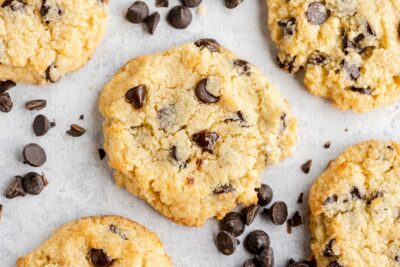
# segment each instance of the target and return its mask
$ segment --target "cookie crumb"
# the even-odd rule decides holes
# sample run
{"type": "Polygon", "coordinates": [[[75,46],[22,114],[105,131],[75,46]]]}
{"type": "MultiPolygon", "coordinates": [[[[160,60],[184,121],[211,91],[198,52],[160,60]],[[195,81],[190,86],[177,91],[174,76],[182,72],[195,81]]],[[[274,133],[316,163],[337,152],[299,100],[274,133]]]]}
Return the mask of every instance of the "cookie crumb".
{"type": "Polygon", "coordinates": [[[207,11],[207,9],[203,4],[199,6],[196,10],[197,14],[201,16],[205,15],[207,11]]]}

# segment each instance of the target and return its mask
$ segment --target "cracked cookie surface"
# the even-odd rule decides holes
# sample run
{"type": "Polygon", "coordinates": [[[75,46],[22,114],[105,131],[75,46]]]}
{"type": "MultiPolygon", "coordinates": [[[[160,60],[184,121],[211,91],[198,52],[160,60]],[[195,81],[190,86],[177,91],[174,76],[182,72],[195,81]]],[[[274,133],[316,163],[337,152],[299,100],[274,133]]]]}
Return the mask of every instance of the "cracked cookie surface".
{"type": "Polygon", "coordinates": [[[57,81],[66,74],[76,70],[87,62],[105,34],[107,21],[108,0],[0,0],[0,80],[11,80],[15,82],[40,84],[57,81]]]}
{"type": "Polygon", "coordinates": [[[335,160],[331,162],[328,168],[316,181],[311,188],[309,197],[310,217],[310,228],[312,235],[311,248],[319,266],[340,267],[350,266],[354,267],[373,266],[399,266],[400,262],[400,177],[400,144],[392,142],[366,141],[348,149],[335,160]]]}
{"type": "Polygon", "coordinates": [[[400,67],[397,63],[400,59],[400,39],[399,35],[400,21],[400,2],[388,0],[327,0],[323,1],[307,0],[267,0],[268,6],[268,21],[273,40],[278,48],[278,65],[289,72],[296,72],[303,68],[305,73],[304,82],[306,87],[312,94],[329,99],[340,109],[352,109],[357,112],[365,112],[400,99],[400,67]]]}
{"type": "Polygon", "coordinates": [[[157,266],[168,267],[172,266],[172,262],[169,256],[165,253],[163,245],[157,236],[142,226],[128,219],[118,216],[94,216],[80,219],[64,225],[57,229],[50,238],[34,251],[18,259],[17,264],[18,267],[60,266],[67,267],[96,267],[100,266],[104,267],[108,266],[119,267],[125,266],[140,267],[155,267],[157,266]]]}
{"type": "Polygon", "coordinates": [[[245,61],[238,59],[235,55],[211,39],[203,39],[193,43],[183,45],[161,53],[135,58],[122,68],[106,86],[100,98],[100,110],[105,118],[103,126],[106,152],[109,157],[109,165],[115,169],[115,179],[117,184],[145,200],[157,210],[167,217],[179,223],[191,226],[203,225],[207,219],[214,216],[220,219],[239,203],[245,205],[257,202],[256,188],[260,186],[260,172],[267,164],[274,164],[289,156],[291,148],[295,142],[297,133],[297,124],[287,103],[259,71],[256,67],[245,61]]]}

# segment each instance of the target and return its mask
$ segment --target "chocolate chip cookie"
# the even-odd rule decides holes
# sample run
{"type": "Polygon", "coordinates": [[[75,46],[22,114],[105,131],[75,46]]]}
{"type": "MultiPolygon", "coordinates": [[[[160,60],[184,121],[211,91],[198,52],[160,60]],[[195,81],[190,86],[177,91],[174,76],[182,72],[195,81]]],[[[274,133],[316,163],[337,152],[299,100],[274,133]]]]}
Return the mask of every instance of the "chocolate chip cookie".
{"type": "Polygon", "coordinates": [[[34,251],[18,259],[17,263],[17,267],[40,266],[91,266],[98,267],[117,266],[154,267],[158,266],[167,267],[172,266],[172,262],[169,256],[165,253],[163,245],[157,236],[142,226],[128,219],[117,216],[103,216],[101,217],[87,217],[64,225],[57,229],[50,238],[34,251]]]}
{"type": "Polygon", "coordinates": [[[400,207],[399,197],[400,193],[400,144],[392,142],[367,141],[348,149],[335,160],[331,162],[328,168],[316,181],[311,188],[309,197],[310,217],[310,228],[312,235],[311,249],[317,261],[317,265],[322,267],[327,266],[331,267],[350,266],[358,267],[365,266],[398,266],[400,261],[400,219],[399,215],[400,207]]]}
{"type": "Polygon", "coordinates": [[[281,68],[291,73],[304,69],[305,74],[304,81],[307,88],[312,94],[329,99],[340,109],[352,109],[357,112],[365,112],[400,99],[400,67],[397,63],[400,59],[400,39],[399,35],[400,21],[400,5],[399,1],[381,0],[327,0],[323,1],[307,0],[290,1],[284,0],[267,0],[269,12],[269,25],[273,40],[278,48],[278,63],[281,68]]]}
{"type": "Polygon", "coordinates": [[[105,119],[103,126],[105,141],[104,147],[110,159],[109,163],[115,170],[115,179],[117,184],[145,200],[162,214],[176,222],[191,226],[198,226],[204,224],[207,218],[215,216],[220,219],[239,203],[245,205],[255,204],[257,200],[257,193],[255,189],[260,187],[260,171],[267,165],[276,163],[289,156],[291,148],[296,141],[296,121],[287,103],[255,66],[239,58],[212,39],[202,39],[154,55],[142,56],[134,59],[124,66],[105,87],[100,98],[100,110],[105,119]]]}
{"type": "Polygon", "coordinates": [[[15,82],[42,84],[48,82],[55,82],[66,74],[76,70],[85,64],[89,59],[101,40],[106,30],[108,6],[108,0],[0,0],[0,81],[11,80],[15,82]]]}

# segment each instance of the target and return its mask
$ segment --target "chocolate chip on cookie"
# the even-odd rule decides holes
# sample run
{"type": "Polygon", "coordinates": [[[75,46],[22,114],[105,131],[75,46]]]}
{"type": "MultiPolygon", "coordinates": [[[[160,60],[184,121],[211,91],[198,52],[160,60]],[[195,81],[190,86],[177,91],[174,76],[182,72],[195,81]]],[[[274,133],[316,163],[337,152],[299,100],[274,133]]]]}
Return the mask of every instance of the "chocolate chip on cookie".
{"type": "Polygon", "coordinates": [[[350,89],[351,91],[359,93],[365,95],[370,95],[372,94],[372,90],[368,87],[364,88],[365,87],[358,87],[352,86],[350,89]]]}
{"type": "Polygon", "coordinates": [[[48,185],[48,182],[45,176],[34,172],[30,172],[23,177],[22,183],[24,190],[28,193],[33,195],[37,195],[41,193],[44,188],[48,185]]]}
{"type": "Polygon", "coordinates": [[[210,132],[206,130],[202,131],[193,135],[192,137],[194,142],[205,151],[207,151],[211,153],[213,153],[215,143],[218,141],[219,137],[217,133],[215,132],[210,132]]]}
{"type": "Polygon", "coordinates": [[[175,28],[178,29],[184,29],[188,27],[192,21],[192,14],[189,8],[186,7],[181,5],[182,6],[177,6],[171,9],[167,15],[167,19],[170,25],[175,28]]]}
{"type": "Polygon", "coordinates": [[[94,249],[94,248],[89,251],[89,255],[88,256],[91,262],[94,267],[107,267],[112,266],[114,260],[109,256],[108,256],[104,250],[100,249],[94,249]]]}
{"type": "Polygon", "coordinates": [[[12,88],[16,86],[16,83],[10,80],[5,80],[7,81],[0,81],[0,94],[3,93],[4,93],[12,88]]]}
{"type": "Polygon", "coordinates": [[[229,212],[220,222],[220,227],[221,231],[230,232],[233,236],[237,237],[241,235],[244,231],[245,229],[245,225],[242,220],[241,218],[241,214],[236,212],[229,212]]]}
{"type": "Polygon", "coordinates": [[[254,220],[258,214],[260,210],[260,206],[258,205],[251,205],[242,209],[242,219],[245,224],[249,226],[254,220]]]}
{"type": "Polygon", "coordinates": [[[323,54],[318,51],[316,51],[310,55],[307,61],[307,64],[314,65],[326,65],[329,61],[328,56],[327,56],[323,54]]]}
{"type": "Polygon", "coordinates": [[[148,7],[146,3],[142,1],[136,1],[129,7],[126,16],[127,20],[131,22],[132,23],[137,24],[143,22],[146,17],[148,16],[149,12],[149,11],[148,7]]]}
{"type": "Polygon", "coordinates": [[[326,199],[325,200],[323,203],[324,206],[337,202],[338,197],[336,196],[338,195],[334,195],[330,196],[326,199]]]}
{"type": "Polygon", "coordinates": [[[270,244],[270,239],[268,235],[268,234],[261,230],[257,230],[250,232],[247,236],[245,240],[245,248],[251,253],[255,255],[257,255],[261,253],[265,248],[269,248],[270,244]]]}
{"type": "Polygon", "coordinates": [[[246,61],[241,59],[235,59],[233,63],[239,70],[239,74],[241,75],[245,75],[250,76],[251,72],[251,68],[250,64],[246,61]]]}
{"type": "Polygon", "coordinates": [[[10,96],[7,92],[3,92],[5,93],[0,93],[0,111],[3,112],[7,113],[11,111],[13,106],[13,103],[10,96]]]}
{"type": "Polygon", "coordinates": [[[124,240],[128,240],[128,237],[120,230],[122,229],[119,229],[116,225],[112,224],[109,226],[109,230],[113,233],[117,234],[118,235],[124,240]]]}
{"type": "Polygon", "coordinates": [[[336,261],[331,262],[327,267],[344,267],[342,265],[337,262],[339,261],[334,260],[336,261]]]}
{"type": "Polygon", "coordinates": [[[43,148],[37,144],[32,143],[27,145],[23,148],[23,153],[24,163],[34,167],[39,167],[43,165],[46,161],[47,157],[45,152],[43,148]]]}
{"type": "Polygon", "coordinates": [[[146,17],[144,21],[146,25],[148,32],[153,35],[155,32],[160,20],[160,14],[157,12],[155,12],[153,13],[147,17],[146,17]]]}
{"type": "Polygon", "coordinates": [[[147,92],[147,87],[144,85],[139,85],[131,89],[126,92],[125,97],[126,101],[132,105],[135,109],[139,109],[142,108],[146,98],[147,92]]]}
{"type": "Polygon", "coordinates": [[[24,9],[26,4],[25,0],[5,0],[1,6],[3,8],[9,7],[12,11],[20,11],[24,9]]]}
{"type": "Polygon", "coordinates": [[[351,80],[355,81],[360,77],[360,73],[361,67],[358,65],[349,63],[348,61],[344,60],[342,62],[342,66],[350,78],[351,80]]]}
{"type": "Polygon", "coordinates": [[[230,193],[234,191],[234,187],[233,189],[232,185],[228,184],[223,184],[225,185],[221,185],[214,189],[213,192],[214,195],[218,195],[228,193],[230,193]]]}
{"type": "Polygon", "coordinates": [[[202,2],[202,0],[181,0],[182,4],[187,7],[189,8],[193,8],[199,6],[202,2]]]}
{"type": "Polygon", "coordinates": [[[262,206],[268,205],[272,200],[273,198],[273,192],[271,187],[266,184],[261,184],[261,187],[256,189],[258,198],[258,204],[262,206]]]}
{"type": "Polygon", "coordinates": [[[326,245],[324,250],[323,252],[323,256],[328,257],[335,257],[336,255],[333,250],[333,245],[334,245],[336,241],[335,239],[331,239],[326,245]]]}
{"type": "Polygon", "coordinates": [[[295,67],[294,62],[295,64],[296,57],[287,56],[286,58],[282,60],[278,57],[277,56],[278,65],[280,68],[290,73],[297,71],[297,67],[295,67]]]}
{"type": "Polygon", "coordinates": [[[170,150],[170,155],[171,157],[179,168],[181,169],[185,169],[187,167],[187,163],[186,160],[181,159],[181,157],[179,155],[178,147],[176,146],[172,146],[170,150]]]}
{"type": "Polygon", "coordinates": [[[220,98],[221,97],[212,95],[207,89],[209,82],[209,78],[204,78],[198,83],[195,89],[195,94],[198,100],[204,103],[214,103],[219,101],[220,98]]]}
{"type": "Polygon", "coordinates": [[[285,19],[278,21],[278,25],[281,29],[282,27],[283,36],[290,36],[294,35],[294,34],[296,30],[296,19],[294,18],[287,18],[289,19],[285,19]]]}
{"type": "Polygon", "coordinates": [[[216,242],[218,249],[222,254],[226,255],[230,255],[234,253],[236,249],[237,244],[237,240],[234,236],[227,232],[223,231],[218,233],[216,238],[216,242]]]}
{"type": "Polygon", "coordinates": [[[76,124],[72,124],[71,123],[70,128],[67,132],[67,134],[73,137],[79,137],[83,135],[86,131],[87,130],[82,127],[76,124]]]}
{"type": "Polygon", "coordinates": [[[353,199],[354,198],[361,200],[364,200],[365,198],[361,193],[359,189],[357,187],[353,187],[350,193],[353,199]]]}
{"type": "Polygon", "coordinates": [[[230,9],[236,8],[237,6],[243,2],[243,0],[225,0],[225,6],[230,9]]]}
{"type": "Polygon", "coordinates": [[[12,180],[6,191],[5,196],[10,199],[12,199],[19,196],[25,196],[26,194],[25,190],[24,190],[22,182],[23,178],[20,176],[15,176],[12,180]]]}
{"type": "Polygon", "coordinates": [[[323,24],[327,20],[329,16],[329,12],[324,4],[320,2],[312,2],[308,7],[307,14],[306,12],[307,18],[309,23],[315,25],[319,25],[323,24]]]}
{"type": "Polygon", "coordinates": [[[46,100],[31,100],[27,102],[25,106],[28,110],[32,111],[34,110],[38,111],[43,109],[45,108],[47,103],[46,100]]]}
{"type": "Polygon", "coordinates": [[[207,48],[211,53],[218,52],[220,51],[220,45],[216,40],[207,38],[203,38],[205,39],[200,39],[198,40],[194,43],[196,47],[198,47],[201,49],[207,48]]]}

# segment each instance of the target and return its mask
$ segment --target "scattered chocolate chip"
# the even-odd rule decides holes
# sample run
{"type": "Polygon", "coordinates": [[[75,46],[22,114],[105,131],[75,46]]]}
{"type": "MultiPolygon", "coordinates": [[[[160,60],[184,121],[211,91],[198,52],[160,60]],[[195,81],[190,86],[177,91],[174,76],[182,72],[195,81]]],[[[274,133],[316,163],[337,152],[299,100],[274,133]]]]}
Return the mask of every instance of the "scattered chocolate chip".
{"type": "Polygon", "coordinates": [[[83,135],[86,131],[84,128],[76,124],[72,124],[71,123],[70,128],[67,132],[67,134],[73,137],[79,137],[83,135]]]}
{"type": "Polygon", "coordinates": [[[220,227],[221,231],[230,232],[233,236],[237,237],[241,235],[244,231],[245,230],[245,226],[241,218],[241,214],[236,212],[229,212],[220,222],[220,227]]]}
{"type": "Polygon", "coordinates": [[[264,212],[268,213],[270,216],[272,222],[277,225],[283,225],[287,219],[288,215],[288,211],[286,203],[281,201],[277,201],[272,205],[270,209],[264,209],[264,212]]]}
{"type": "Polygon", "coordinates": [[[342,66],[350,78],[351,80],[355,81],[360,77],[360,73],[361,67],[357,65],[353,64],[350,63],[345,60],[342,61],[342,66]]]}
{"type": "Polygon", "coordinates": [[[319,25],[323,24],[327,20],[329,16],[329,12],[324,4],[319,2],[312,2],[308,7],[308,11],[306,12],[307,18],[309,23],[315,25],[319,25]]]}
{"type": "Polygon", "coordinates": [[[182,6],[177,6],[171,9],[167,15],[167,19],[170,25],[175,28],[178,29],[184,29],[188,27],[192,21],[192,14],[189,8],[186,7],[181,5],[182,6]]]}
{"type": "Polygon", "coordinates": [[[38,111],[41,110],[46,107],[46,100],[31,100],[26,103],[26,108],[31,111],[36,110],[38,111]]]}
{"type": "Polygon", "coordinates": [[[328,56],[327,56],[323,54],[318,51],[316,51],[310,55],[307,61],[307,64],[314,65],[325,65],[327,64],[329,60],[328,61],[328,56]]]}
{"type": "Polygon", "coordinates": [[[288,267],[316,267],[316,265],[315,261],[305,261],[295,262],[292,258],[291,261],[289,261],[288,267]]]}
{"type": "Polygon", "coordinates": [[[215,144],[219,138],[218,134],[215,132],[210,132],[206,130],[202,131],[193,135],[192,137],[194,142],[199,146],[205,151],[207,151],[211,153],[213,153],[215,144]]]}
{"type": "Polygon", "coordinates": [[[169,5],[169,0],[156,0],[156,2],[155,6],[158,7],[168,7],[169,5]]]}
{"type": "Polygon", "coordinates": [[[376,36],[376,34],[373,28],[367,20],[366,25],[366,29],[369,34],[373,36],[376,36]]]}
{"type": "Polygon", "coordinates": [[[229,193],[233,192],[234,190],[232,186],[228,184],[224,185],[222,185],[218,186],[215,190],[214,188],[213,194],[216,195],[222,194],[229,193]]]}
{"type": "Polygon", "coordinates": [[[331,262],[327,267],[344,267],[341,265],[335,260],[336,261],[331,262]]]}
{"type": "Polygon", "coordinates": [[[217,41],[213,39],[206,38],[204,39],[200,39],[198,40],[194,43],[196,47],[198,47],[201,49],[207,48],[211,53],[218,52],[220,51],[220,45],[217,41]]]}
{"type": "Polygon", "coordinates": [[[243,2],[243,0],[225,0],[225,6],[230,9],[236,8],[237,6],[243,2]]]}
{"type": "Polygon", "coordinates": [[[259,267],[273,267],[274,265],[274,256],[273,249],[270,247],[266,248],[261,252],[261,254],[256,256],[255,259],[257,262],[259,267]]]}
{"type": "Polygon", "coordinates": [[[26,193],[23,187],[22,180],[23,178],[20,176],[15,176],[12,180],[6,191],[5,196],[10,199],[20,196],[24,197],[26,194],[26,193]]]}
{"type": "Polygon", "coordinates": [[[33,129],[36,136],[44,136],[48,131],[51,127],[50,122],[47,118],[47,117],[41,114],[35,117],[33,124],[33,129]]]}
{"type": "Polygon", "coordinates": [[[16,83],[10,80],[6,80],[8,81],[0,81],[0,93],[4,93],[10,89],[16,86],[16,83]]]}
{"type": "Polygon", "coordinates": [[[368,86],[367,88],[355,87],[354,86],[350,88],[351,91],[366,95],[371,95],[372,91],[368,86]]]}
{"type": "Polygon", "coordinates": [[[312,159],[308,160],[303,164],[301,166],[301,170],[306,174],[308,174],[310,171],[312,163],[312,160],[310,160],[312,159]]]}
{"type": "Polygon", "coordinates": [[[234,253],[236,249],[237,243],[237,241],[235,237],[229,233],[224,231],[217,233],[216,241],[218,249],[222,254],[226,255],[230,255],[234,253]]]}
{"type": "Polygon", "coordinates": [[[149,12],[149,11],[148,7],[146,3],[142,1],[136,1],[129,7],[126,16],[127,20],[131,22],[132,23],[137,24],[143,22],[146,17],[148,16],[149,12]]]}
{"type": "Polygon", "coordinates": [[[329,149],[331,145],[331,142],[329,141],[325,143],[324,146],[325,149],[329,149]]]}
{"type": "Polygon", "coordinates": [[[23,148],[23,153],[24,163],[34,167],[39,167],[43,165],[46,161],[47,157],[45,152],[43,148],[37,144],[32,143],[27,145],[23,148]]]}
{"type": "Polygon", "coordinates": [[[260,206],[256,205],[252,205],[247,207],[246,207],[242,209],[242,218],[244,223],[249,226],[254,220],[258,214],[260,210],[260,206]]]}
{"type": "Polygon", "coordinates": [[[297,67],[296,69],[294,65],[296,57],[290,57],[290,56],[282,60],[278,57],[277,59],[278,63],[278,66],[282,69],[290,73],[297,71],[297,67]]]}
{"type": "Polygon", "coordinates": [[[120,236],[122,239],[127,240],[128,240],[128,238],[119,228],[112,224],[109,227],[110,231],[120,236]]]}
{"type": "Polygon", "coordinates": [[[239,74],[241,75],[245,75],[250,76],[251,72],[251,68],[250,64],[246,61],[241,59],[235,59],[233,63],[239,70],[239,74]]]}
{"type": "Polygon", "coordinates": [[[147,27],[148,32],[153,35],[155,32],[160,20],[160,14],[157,12],[152,13],[152,14],[145,18],[144,22],[147,27]]]}
{"type": "Polygon", "coordinates": [[[261,187],[256,189],[258,198],[258,204],[262,206],[268,205],[272,200],[273,198],[273,192],[271,187],[266,184],[261,184],[261,187]]]}
{"type": "Polygon", "coordinates": [[[214,103],[219,101],[220,97],[212,95],[207,89],[207,85],[209,81],[209,79],[208,78],[204,78],[198,83],[195,89],[195,94],[198,100],[202,102],[203,103],[214,103]]]}
{"type": "Polygon", "coordinates": [[[79,116],[79,120],[84,120],[84,115],[83,114],[79,116]]]}
{"type": "Polygon", "coordinates": [[[37,195],[40,194],[44,187],[48,186],[48,182],[45,176],[34,172],[30,172],[24,176],[22,182],[24,190],[28,193],[33,195],[37,195]]]}
{"type": "Polygon", "coordinates": [[[335,239],[331,239],[326,245],[324,250],[323,252],[323,256],[326,257],[335,257],[336,255],[333,250],[333,245],[334,245],[336,241],[335,239]]]}
{"type": "Polygon", "coordinates": [[[94,267],[107,267],[112,266],[114,260],[110,257],[101,249],[93,249],[95,248],[91,249],[88,256],[91,262],[94,267]]]}
{"type": "Polygon", "coordinates": [[[261,230],[257,230],[250,232],[247,236],[245,240],[245,248],[251,253],[255,255],[257,255],[261,253],[264,249],[269,248],[270,244],[270,239],[268,235],[268,234],[261,230]]]}
{"type": "Polygon", "coordinates": [[[361,193],[357,187],[353,187],[350,193],[351,193],[352,198],[356,198],[362,200],[364,199],[364,197],[361,193]]]}
{"type": "Polygon", "coordinates": [[[3,211],[3,206],[4,205],[0,204],[0,222],[1,222],[3,211]]]}
{"type": "Polygon", "coordinates": [[[106,157],[106,153],[104,149],[100,148],[99,147],[98,151],[100,159],[101,160],[102,160],[106,157]]]}
{"type": "Polygon", "coordinates": [[[301,192],[298,197],[297,202],[298,204],[302,204],[303,202],[303,198],[304,194],[305,193],[301,192]]]}
{"type": "Polygon", "coordinates": [[[290,234],[292,233],[292,230],[290,218],[288,221],[287,219],[287,225],[286,223],[287,229],[287,233],[290,234]]]}
{"type": "Polygon", "coordinates": [[[1,6],[3,8],[10,7],[12,11],[20,11],[24,9],[26,4],[25,0],[5,0],[1,6]]]}
{"type": "Polygon", "coordinates": [[[140,85],[131,89],[126,92],[125,97],[126,101],[132,105],[135,109],[139,109],[142,108],[146,98],[147,92],[147,87],[144,85],[140,85]]]}
{"type": "Polygon", "coordinates": [[[303,224],[302,218],[299,212],[300,211],[296,211],[293,215],[288,221],[291,227],[295,227],[299,226],[303,224]]]}
{"type": "Polygon", "coordinates": [[[256,261],[253,259],[249,259],[245,261],[243,265],[243,267],[257,267],[256,261]]]}
{"type": "Polygon", "coordinates": [[[190,8],[198,7],[202,2],[202,0],[181,0],[182,4],[187,7],[190,8]]]}
{"type": "Polygon", "coordinates": [[[296,19],[294,18],[287,18],[289,19],[284,19],[279,21],[278,24],[279,27],[282,28],[283,36],[291,36],[295,33],[296,29],[296,19]]]}
{"type": "Polygon", "coordinates": [[[337,201],[338,197],[337,199],[337,195],[331,195],[333,196],[329,196],[323,203],[324,206],[330,204],[331,204],[337,201]]]}
{"type": "Polygon", "coordinates": [[[3,93],[0,93],[0,111],[3,112],[7,113],[11,111],[13,106],[13,103],[10,96],[7,92],[3,93]]]}

